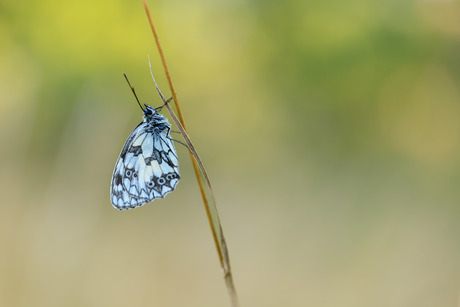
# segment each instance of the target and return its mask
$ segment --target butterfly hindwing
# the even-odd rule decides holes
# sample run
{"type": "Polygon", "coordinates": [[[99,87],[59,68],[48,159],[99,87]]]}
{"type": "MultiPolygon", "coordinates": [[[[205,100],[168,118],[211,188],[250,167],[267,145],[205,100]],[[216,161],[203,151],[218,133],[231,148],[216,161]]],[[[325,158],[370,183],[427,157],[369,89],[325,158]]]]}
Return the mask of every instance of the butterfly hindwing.
{"type": "MultiPolygon", "coordinates": [[[[158,113],[149,114],[144,111],[144,120],[131,134],[128,138],[120,154],[113,173],[111,185],[111,201],[114,207],[120,210],[134,208],[152,201],[157,198],[163,198],[168,193],[174,190],[180,178],[178,167],[178,162],[177,155],[172,141],[169,135],[170,126],[165,117],[158,113]]],[[[147,106],[151,110],[155,109],[147,106]]]]}

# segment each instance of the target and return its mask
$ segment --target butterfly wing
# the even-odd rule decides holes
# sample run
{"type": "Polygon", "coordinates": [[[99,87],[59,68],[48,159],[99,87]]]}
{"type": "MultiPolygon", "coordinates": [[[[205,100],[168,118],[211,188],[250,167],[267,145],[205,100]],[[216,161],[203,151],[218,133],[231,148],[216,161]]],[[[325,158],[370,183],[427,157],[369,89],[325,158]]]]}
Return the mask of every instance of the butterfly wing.
{"type": "Polygon", "coordinates": [[[128,138],[120,154],[113,173],[111,185],[111,201],[113,206],[120,210],[134,208],[152,201],[157,198],[164,198],[166,194],[174,190],[180,178],[178,167],[177,153],[169,136],[169,126],[162,126],[152,127],[147,123],[143,122],[134,130],[128,138]]]}

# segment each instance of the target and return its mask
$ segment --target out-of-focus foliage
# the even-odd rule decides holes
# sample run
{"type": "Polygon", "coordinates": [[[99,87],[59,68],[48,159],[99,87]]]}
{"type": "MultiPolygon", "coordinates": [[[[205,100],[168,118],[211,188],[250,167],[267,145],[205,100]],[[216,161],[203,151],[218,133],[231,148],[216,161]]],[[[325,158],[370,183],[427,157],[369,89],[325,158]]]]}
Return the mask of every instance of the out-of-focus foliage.
{"type": "MultiPolygon", "coordinates": [[[[290,0],[284,1],[171,1],[149,2],[191,136],[205,163],[216,190],[221,218],[228,242],[236,286],[243,306],[454,306],[458,304],[460,189],[460,3],[452,0],[382,1],[345,1],[290,0]]],[[[111,172],[123,143],[142,116],[121,73],[126,72],[142,101],[156,106],[161,104],[149,75],[147,55],[151,56],[154,73],[165,93],[167,88],[141,1],[4,1],[0,2],[0,183],[2,193],[0,211],[0,306],[226,306],[229,302],[186,149],[179,145],[182,179],[175,192],[163,199],[126,213],[112,209],[108,197],[111,172]]]]}

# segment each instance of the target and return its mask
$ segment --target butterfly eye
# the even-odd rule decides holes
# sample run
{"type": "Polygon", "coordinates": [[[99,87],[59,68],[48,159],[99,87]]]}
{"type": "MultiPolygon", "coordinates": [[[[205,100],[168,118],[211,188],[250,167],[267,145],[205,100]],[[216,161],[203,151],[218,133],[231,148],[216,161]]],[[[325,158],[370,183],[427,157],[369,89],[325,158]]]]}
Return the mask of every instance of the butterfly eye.
{"type": "Polygon", "coordinates": [[[147,185],[149,188],[153,188],[154,187],[154,183],[151,181],[147,183],[147,185]]]}
{"type": "Polygon", "coordinates": [[[126,169],[125,176],[130,178],[132,174],[132,171],[128,169],[127,171],[126,169]]]}
{"type": "Polygon", "coordinates": [[[166,178],[168,181],[172,180],[175,176],[174,175],[176,174],[170,173],[172,174],[168,174],[166,177],[166,178]]]}
{"type": "Polygon", "coordinates": [[[137,170],[136,172],[133,173],[133,177],[136,178],[137,178],[138,174],[137,170]]]}
{"type": "Polygon", "coordinates": [[[160,186],[161,185],[165,184],[166,180],[165,179],[161,177],[161,178],[158,179],[157,182],[160,186]]]}

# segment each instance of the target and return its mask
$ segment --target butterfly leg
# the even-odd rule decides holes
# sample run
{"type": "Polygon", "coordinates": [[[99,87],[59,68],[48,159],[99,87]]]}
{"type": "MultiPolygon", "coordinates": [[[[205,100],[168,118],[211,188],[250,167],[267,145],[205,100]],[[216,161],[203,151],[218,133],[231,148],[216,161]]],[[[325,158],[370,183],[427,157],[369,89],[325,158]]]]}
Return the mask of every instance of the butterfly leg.
{"type": "Polygon", "coordinates": [[[183,145],[184,146],[190,151],[190,148],[185,144],[177,140],[170,138],[169,139],[183,145]]]}

